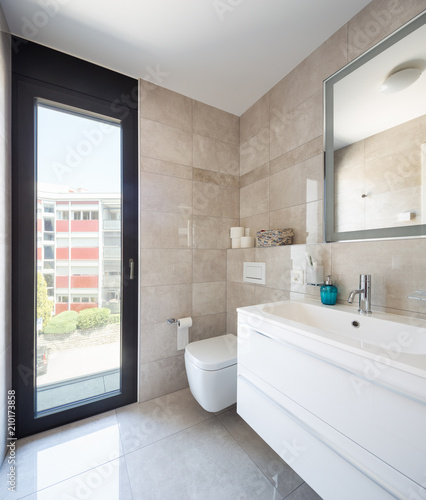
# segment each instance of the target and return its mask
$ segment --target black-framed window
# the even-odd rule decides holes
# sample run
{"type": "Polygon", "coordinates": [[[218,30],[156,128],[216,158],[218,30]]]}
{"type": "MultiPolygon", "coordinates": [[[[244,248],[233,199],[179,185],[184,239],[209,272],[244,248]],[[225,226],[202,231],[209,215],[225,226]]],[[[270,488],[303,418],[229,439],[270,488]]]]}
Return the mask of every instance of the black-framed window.
{"type": "MultiPolygon", "coordinates": [[[[137,260],[138,228],[137,204],[138,196],[137,144],[138,140],[137,110],[138,96],[138,81],[34,43],[14,39],[13,46],[18,48],[12,55],[13,176],[12,181],[13,251],[12,315],[13,383],[17,400],[17,436],[22,437],[137,401],[137,331],[138,287],[137,280],[130,280],[128,263],[130,259],[137,260]],[[52,234],[55,229],[55,203],[45,203],[42,210],[36,198],[36,131],[37,107],[39,103],[56,109],[73,110],[120,124],[122,140],[122,196],[121,203],[122,259],[120,265],[121,280],[117,294],[121,299],[121,365],[119,389],[105,397],[95,397],[38,412],[36,400],[37,359],[36,328],[37,315],[35,309],[37,285],[37,269],[41,268],[37,250],[37,212],[42,220],[42,230],[52,234]]],[[[44,272],[41,277],[46,283],[46,297],[54,306],[54,296],[61,297],[60,302],[71,306],[72,302],[63,299],[69,296],[54,291],[63,286],[64,281],[57,282],[55,275],[44,272]]],[[[41,258],[54,260],[56,256],[55,247],[43,244],[41,258]]],[[[84,210],[90,215],[79,220],[98,220],[97,212],[84,210]]],[[[93,303],[93,292],[86,295],[80,305],[93,303]]],[[[65,210],[56,220],[72,219],[65,210]]],[[[63,254],[58,259],[69,258],[63,254]]]]}

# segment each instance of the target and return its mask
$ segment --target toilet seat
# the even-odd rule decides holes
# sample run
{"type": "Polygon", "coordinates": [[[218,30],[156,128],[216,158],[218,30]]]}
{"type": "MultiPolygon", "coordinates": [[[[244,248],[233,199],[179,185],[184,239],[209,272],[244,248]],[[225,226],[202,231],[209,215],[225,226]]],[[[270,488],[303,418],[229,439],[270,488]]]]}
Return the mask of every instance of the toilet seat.
{"type": "Polygon", "coordinates": [[[194,342],[187,345],[185,351],[185,357],[200,369],[210,371],[219,370],[233,365],[237,363],[237,337],[231,334],[227,334],[221,336],[194,342]]]}

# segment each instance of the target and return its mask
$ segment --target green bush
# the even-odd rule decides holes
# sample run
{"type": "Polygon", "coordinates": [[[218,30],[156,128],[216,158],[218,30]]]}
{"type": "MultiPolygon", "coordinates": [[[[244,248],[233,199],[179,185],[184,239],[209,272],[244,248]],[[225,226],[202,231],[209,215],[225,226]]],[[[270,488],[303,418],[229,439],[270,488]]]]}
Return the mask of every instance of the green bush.
{"type": "Polygon", "coordinates": [[[76,311],[65,311],[55,316],[54,318],[60,318],[61,320],[63,319],[69,321],[73,321],[77,322],[78,318],[78,312],[76,311]]]}
{"type": "Polygon", "coordinates": [[[85,329],[92,328],[98,326],[102,326],[108,324],[111,313],[110,309],[104,308],[90,308],[80,311],[78,316],[77,329],[85,329]]]}
{"type": "Polygon", "coordinates": [[[45,334],[59,334],[68,333],[72,332],[76,330],[77,326],[78,313],[75,311],[65,311],[53,317],[48,324],[43,330],[45,334]]]}
{"type": "Polygon", "coordinates": [[[121,317],[120,319],[120,314],[111,314],[109,317],[109,324],[116,324],[120,323],[121,317]]]}

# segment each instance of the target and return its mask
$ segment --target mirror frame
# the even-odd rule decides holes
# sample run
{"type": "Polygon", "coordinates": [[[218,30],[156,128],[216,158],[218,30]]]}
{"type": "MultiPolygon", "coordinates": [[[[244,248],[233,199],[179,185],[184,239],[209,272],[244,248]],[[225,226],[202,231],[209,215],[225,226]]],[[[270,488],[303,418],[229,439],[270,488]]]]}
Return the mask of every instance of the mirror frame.
{"type": "Polygon", "coordinates": [[[324,132],[325,194],[324,199],[325,241],[330,242],[354,240],[411,237],[426,236],[426,224],[360,230],[341,232],[335,231],[334,172],[334,85],[351,73],[426,23],[426,10],[417,16],[347,65],[324,81],[324,132]]]}

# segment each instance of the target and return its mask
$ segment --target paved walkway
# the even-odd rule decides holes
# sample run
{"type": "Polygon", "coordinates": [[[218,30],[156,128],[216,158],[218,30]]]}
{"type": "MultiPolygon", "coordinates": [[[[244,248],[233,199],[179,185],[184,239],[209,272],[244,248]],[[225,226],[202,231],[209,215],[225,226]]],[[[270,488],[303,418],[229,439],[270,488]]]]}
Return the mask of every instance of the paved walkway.
{"type": "Polygon", "coordinates": [[[37,376],[37,387],[45,385],[59,382],[64,380],[76,378],[116,369],[120,367],[120,342],[115,342],[108,344],[62,350],[51,350],[49,356],[47,374],[37,376]]]}

